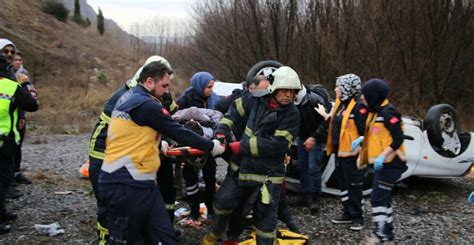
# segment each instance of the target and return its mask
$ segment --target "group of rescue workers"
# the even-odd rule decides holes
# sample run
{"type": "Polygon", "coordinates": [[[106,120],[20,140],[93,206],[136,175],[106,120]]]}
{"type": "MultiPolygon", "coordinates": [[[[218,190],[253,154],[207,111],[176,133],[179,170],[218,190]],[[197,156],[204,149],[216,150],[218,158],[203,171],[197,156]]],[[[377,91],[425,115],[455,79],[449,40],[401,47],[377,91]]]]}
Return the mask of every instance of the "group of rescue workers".
{"type": "MultiPolygon", "coordinates": [[[[372,243],[393,241],[393,209],[391,205],[391,193],[396,181],[406,169],[401,116],[387,98],[389,91],[387,83],[379,79],[370,79],[363,84],[356,74],[347,74],[336,78],[335,90],[336,97],[334,105],[330,103],[329,96],[321,86],[303,86],[295,70],[283,65],[269,74],[256,76],[246,83],[246,90],[236,90],[228,97],[221,99],[212,92],[215,79],[209,72],[196,72],[191,79],[191,85],[175,103],[169,89],[174,74],[169,62],[161,56],[151,56],[126,84],[113,94],[105,105],[91,138],[89,152],[89,173],[97,203],[97,224],[100,243],[125,243],[178,244],[179,233],[173,228],[176,196],[175,175],[184,177],[186,199],[190,204],[190,222],[200,222],[199,204],[202,200],[208,209],[208,219],[212,220],[211,231],[202,239],[201,244],[237,244],[246,215],[252,211],[257,244],[273,244],[276,234],[277,219],[283,221],[291,231],[299,232],[299,223],[290,214],[284,186],[287,157],[291,146],[296,139],[302,196],[295,205],[307,207],[316,213],[319,209],[319,199],[321,191],[321,163],[328,155],[336,154],[336,174],[339,180],[343,210],[341,216],[330,220],[336,224],[350,224],[349,229],[359,231],[363,228],[362,194],[363,175],[367,165],[372,165],[375,171],[371,199],[373,226],[372,243]],[[172,117],[177,111],[195,107],[204,110],[216,110],[225,114],[217,125],[212,125],[211,137],[206,137],[199,122],[183,125],[172,117]],[[166,154],[175,143],[204,151],[205,155],[197,157],[188,156],[187,164],[181,165],[185,158],[171,158],[166,154]],[[228,164],[227,175],[216,193],[216,156],[222,157],[228,164]],[[201,174],[205,185],[204,195],[200,195],[199,180],[201,174]]],[[[24,111],[34,112],[38,109],[37,95],[26,73],[14,64],[16,46],[8,39],[1,39],[0,65],[0,233],[10,232],[10,223],[18,217],[5,209],[5,198],[15,176],[19,177],[18,153],[21,146],[24,111]]]]}
{"type": "Polygon", "coordinates": [[[196,72],[191,79],[191,85],[175,103],[169,89],[174,74],[169,62],[161,56],[151,56],[126,84],[113,94],[107,102],[92,135],[89,149],[90,177],[98,205],[97,222],[100,243],[116,244],[143,242],[147,244],[178,244],[177,233],[173,227],[176,196],[174,175],[181,171],[185,181],[187,199],[191,207],[191,220],[199,221],[199,204],[202,199],[208,210],[208,218],[212,221],[210,232],[202,239],[201,244],[236,244],[242,229],[242,223],[248,213],[253,211],[256,244],[273,244],[276,235],[277,219],[283,220],[291,231],[299,232],[298,222],[290,215],[285,190],[285,164],[290,148],[296,138],[302,195],[296,204],[318,211],[321,188],[321,162],[325,155],[336,155],[336,172],[341,184],[342,215],[330,221],[337,224],[350,224],[349,229],[359,231],[363,228],[362,193],[363,175],[367,165],[373,165],[375,172],[371,200],[373,224],[372,243],[393,242],[393,209],[391,205],[391,193],[396,181],[406,169],[404,153],[401,116],[387,98],[389,91],[388,83],[379,79],[370,79],[363,84],[356,74],[347,74],[336,78],[335,90],[336,98],[333,107],[323,89],[303,85],[295,71],[287,66],[281,66],[269,74],[256,76],[246,83],[246,91],[236,90],[229,96],[220,100],[212,91],[216,79],[208,72],[196,72]],[[177,111],[193,107],[216,110],[226,113],[214,128],[212,137],[205,137],[200,130],[182,125],[171,116],[177,111]],[[206,156],[192,158],[199,162],[205,185],[204,195],[199,195],[199,175],[195,165],[173,161],[167,154],[174,142],[204,151],[206,156]],[[224,158],[228,164],[227,175],[216,193],[216,164],[214,157],[218,156],[224,158]]]}
{"type": "Polygon", "coordinates": [[[22,55],[19,51],[14,43],[7,39],[0,38],[0,47],[1,51],[0,56],[0,235],[11,231],[10,223],[17,219],[16,213],[6,211],[5,198],[17,198],[23,195],[12,186],[15,184],[31,184],[31,181],[21,174],[20,170],[21,156],[21,148],[26,129],[26,112],[33,112],[38,109],[39,104],[36,91],[31,83],[30,77],[27,71],[22,64],[22,55]]]}

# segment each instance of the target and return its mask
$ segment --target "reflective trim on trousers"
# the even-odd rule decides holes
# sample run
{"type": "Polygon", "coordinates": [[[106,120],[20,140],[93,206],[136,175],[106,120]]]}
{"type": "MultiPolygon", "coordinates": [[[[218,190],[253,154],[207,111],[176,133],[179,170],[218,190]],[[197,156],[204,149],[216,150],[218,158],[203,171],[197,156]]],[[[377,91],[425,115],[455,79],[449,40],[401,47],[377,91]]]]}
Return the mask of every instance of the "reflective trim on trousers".
{"type": "Polygon", "coordinates": [[[265,238],[275,238],[276,236],[276,232],[275,230],[270,232],[265,232],[260,230],[256,227],[254,227],[255,232],[257,236],[265,238]]]}

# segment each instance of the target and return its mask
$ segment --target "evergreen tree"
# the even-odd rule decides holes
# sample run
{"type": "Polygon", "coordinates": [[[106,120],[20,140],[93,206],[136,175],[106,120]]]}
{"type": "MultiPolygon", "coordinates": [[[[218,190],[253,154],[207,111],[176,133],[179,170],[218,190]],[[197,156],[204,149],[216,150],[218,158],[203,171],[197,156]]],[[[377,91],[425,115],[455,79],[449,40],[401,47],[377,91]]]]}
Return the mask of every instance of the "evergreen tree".
{"type": "Polygon", "coordinates": [[[79,0],[75,0],[74,7],[74,17],[76,18],[80,18],[81,16],[80,5],[79,0]]]}
{"type": "Polygon", "coordinates": [[[104,26],[104,18],[101,10],[99,7],[99,12],[97,16],[97,27],[100,34],[103,35],[105,29],[104,26]]]}

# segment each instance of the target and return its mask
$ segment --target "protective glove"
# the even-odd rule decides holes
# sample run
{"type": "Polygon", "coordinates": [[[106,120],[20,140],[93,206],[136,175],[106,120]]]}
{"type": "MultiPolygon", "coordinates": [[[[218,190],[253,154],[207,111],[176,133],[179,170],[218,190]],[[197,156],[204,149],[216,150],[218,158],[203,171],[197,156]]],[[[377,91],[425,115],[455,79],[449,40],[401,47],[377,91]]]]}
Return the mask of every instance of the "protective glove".
{"type": "Polygon", "coordinates": [[[161,140],[161,145],[160,150],[163,155],[167,156],[167,152],[169,151],[170,147],[168,143],[168,142],[163,140],[162,142],[161,140]]]}
{"type": "Polygon", "coordinates": [[[240,155],[240,141],[234,141],[236,142],[231,142],[229,145],[229,146],[231,150],[234,155],[240,155]]]}
{"type": "Polygon", "coordinates": [[[318,104],[318,107],[314,107],[314,108],[318,113],[319,114],[320,114],[326,121],[329,116],[327,112],[326,113],[326,109],[322,104],[318,104]]]}
{"type": "Polygon", "coordinates": [[[211,141],[214,143],[213,149],[211,151],[211,155],[213,156],[222,155],[220,154],[224,153],[225,149],[223,145],[221,145],[221,142],[219,140],[215,139],[211,141]]]}
{"type": "Polygon", "coordinates": [[[469,202],[474,203],[474,191],[472,192],[471,193],[468,198],[469,202]]]}
{"type": "Polygon", "coordinates": [[[379,171],[379,170],[383,169],[384,162],[385,158],[385,156],[381,155],[379,156],[378,156],[374,163],[374,169],[375,171],[379,171]]]}
{"type": "Polygon", "coordinates": [[[222,144],[226,145],[224,144],[226,144],[226,139],[224,134],[220,133],[219,133],[215,135],[214,138],[215,139],[219,140],[221,143],[222,144]]]}
{"type": "Polygon", "coordinates": [[[363,141],[364,137],[365,136],[361,136],[359,137],[353,141],[352,140],[351,147],[351,151],[354,151],[360,144],[363,141]]]}

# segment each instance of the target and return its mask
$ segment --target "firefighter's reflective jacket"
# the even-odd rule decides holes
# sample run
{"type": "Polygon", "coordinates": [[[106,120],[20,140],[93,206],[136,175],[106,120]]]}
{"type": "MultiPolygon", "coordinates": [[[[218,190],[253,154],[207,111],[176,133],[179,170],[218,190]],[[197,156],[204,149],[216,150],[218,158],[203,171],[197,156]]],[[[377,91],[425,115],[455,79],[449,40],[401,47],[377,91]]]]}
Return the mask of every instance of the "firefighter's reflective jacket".
{"type": "Polygon", "coordinates": [[[281,183],[285,172],[284,161],[285,156],[298,132],[300,121],[300,116],[297,108],[293,103],[287,106],[271,107],[270,103],[272,98],[270,94],[259,97],[248,94],[232,102],[232,106],[222,120],[216,133],[224,133],[229,140],[230,131],[235,128],[234,132],[242,132],[234,137],[240,140],[240,158],[234,157],[232,163],[239,171],[239,184],[244,185],[257,185],[263,183],[266,178],[276,184],[281,183]]]}

